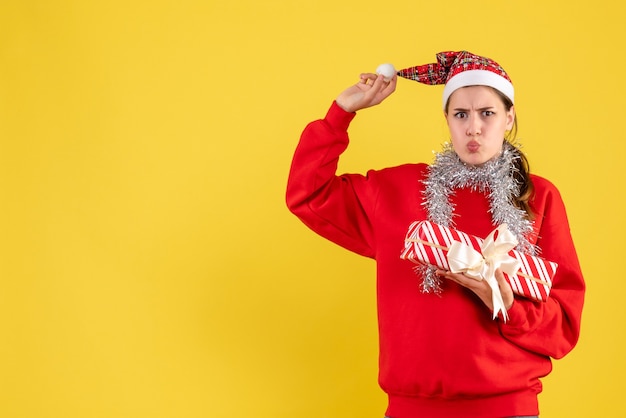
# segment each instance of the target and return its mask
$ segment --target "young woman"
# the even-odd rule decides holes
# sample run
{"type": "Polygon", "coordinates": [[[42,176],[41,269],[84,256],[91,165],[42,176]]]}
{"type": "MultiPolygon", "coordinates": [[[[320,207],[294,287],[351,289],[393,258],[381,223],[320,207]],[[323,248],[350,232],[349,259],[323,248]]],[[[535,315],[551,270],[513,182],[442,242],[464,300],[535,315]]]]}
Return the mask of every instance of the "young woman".
{"type": "Polygon", "coordinates": [[[379,104],[396,90],[397,76],[387,80],[381,75],[362,73],[359,83],[346,89],[334,101],[324,119],[310,123],[303,132],[293,158],[286,195],[289,209],[315,232],[356,253],[377,260],[377,303],[379,323],[379,381],[389,400],[386,416],[396,418],[487,417],[539,416],[537,396],[542,390],[540,379],[551,371],[551,358],[561,358],[572,350],[578,340],[585,286],[569,228],[565,208],[557,188],[547,180],[529,173],[526,159],[513,142],[516,129],[513,86],[506,72],[495,61],[463,51],[439,53],[435,64],[414,67],[398,72],[400,76],[428,84],[444,84],[443,107],[452,140],[431,164],[410,164],[359,174],[336,175],[338,159],[349,143],[348,126],[358,110],[379,104]],[[428,220],[483,238],[504,222],[519,241],[517,250],[559,263],[548,300],[540,302],[515,295],[499,269],[495,274],[508,319],[492,317],[494,289],[482,280],[433,268],[413,269],[411,263],[399,258],[409,224],[417,220],[428,220]]]}

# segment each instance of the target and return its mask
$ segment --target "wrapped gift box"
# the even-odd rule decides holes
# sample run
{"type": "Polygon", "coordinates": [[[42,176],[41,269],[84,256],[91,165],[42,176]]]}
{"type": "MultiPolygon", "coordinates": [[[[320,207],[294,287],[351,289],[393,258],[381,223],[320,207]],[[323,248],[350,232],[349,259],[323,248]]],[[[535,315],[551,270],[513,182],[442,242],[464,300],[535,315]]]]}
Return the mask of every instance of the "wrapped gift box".
{"type": "MultiPolygon", "coordinates": [[[[427,221],[418,221],[410,225],[405,240],[405,247],[401,254],[401,258],[415,263],[435,266],[443,270],[450,270],[447,258],[447,251],[453,241],[458,241],[467,245],[480,252],[483,239],[463,232],[427,221]]],[[[521,266],[516,275],[512,276],[504,273],[505,277],[510,284],[515,294],[539,301],[544,301],[548,298],[552,284],[552,280],[557,270],[557,264],[540,257],[524,254],[512,249],[508,254],[520,261],[521,266]]]]}

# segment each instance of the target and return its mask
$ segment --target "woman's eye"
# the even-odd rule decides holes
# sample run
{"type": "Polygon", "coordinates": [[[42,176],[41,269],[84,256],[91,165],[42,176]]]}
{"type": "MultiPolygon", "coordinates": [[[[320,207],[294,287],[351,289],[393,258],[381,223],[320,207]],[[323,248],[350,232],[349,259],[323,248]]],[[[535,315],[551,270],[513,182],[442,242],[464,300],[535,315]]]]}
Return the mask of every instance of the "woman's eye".
{"type": "Polygon", "coordinates": [[[458,112],[453,115],[457,118],[464,118],[466,117],[466,113],[464,112],[458,112]]]}
{"type": "Polygon", "coordinates": [[[494,114],[494,112],[489,110],[485,110],[487,111],[483,111],[483,116],[490,116],[494,114]]]}

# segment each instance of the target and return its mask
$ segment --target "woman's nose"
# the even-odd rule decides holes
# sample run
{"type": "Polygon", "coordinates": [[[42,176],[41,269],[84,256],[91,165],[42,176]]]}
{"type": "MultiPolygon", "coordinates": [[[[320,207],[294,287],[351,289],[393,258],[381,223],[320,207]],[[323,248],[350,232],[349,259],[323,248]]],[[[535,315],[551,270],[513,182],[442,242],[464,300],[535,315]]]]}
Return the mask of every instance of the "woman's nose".
{"type": "Polygon", "coordinates": [[[468,136],[476,136],[481,134],[481,123],[480,119],[476,117],[470,116],[468,123],[466,134],[468,136]]]}

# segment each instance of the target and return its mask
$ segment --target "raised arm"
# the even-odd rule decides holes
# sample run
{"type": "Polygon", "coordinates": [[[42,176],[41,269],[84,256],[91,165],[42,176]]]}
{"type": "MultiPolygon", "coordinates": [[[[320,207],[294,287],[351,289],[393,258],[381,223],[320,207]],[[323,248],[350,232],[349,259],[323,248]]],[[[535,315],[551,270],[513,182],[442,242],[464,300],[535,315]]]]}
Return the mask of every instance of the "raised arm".
{"type": "Polygon", "coordinates": [[[369,257],[373,256],[371,235],[370,212],[376,191],[375,180],[368,176],[352,174],[336,175],[339,157],[346,149],[349,141],[347,129],[354,116],[356,111],[379,104],[395,90],[396,76],[388,82],[384,81],[383,77],[372,74],[361,74],[360,82],[343,91],[332,105],[324,119],[311,122],[303,132],[293,158],[288,180],[286,195],[287,207],[309,227],[320,235],[352,251],[369,257]]]}

